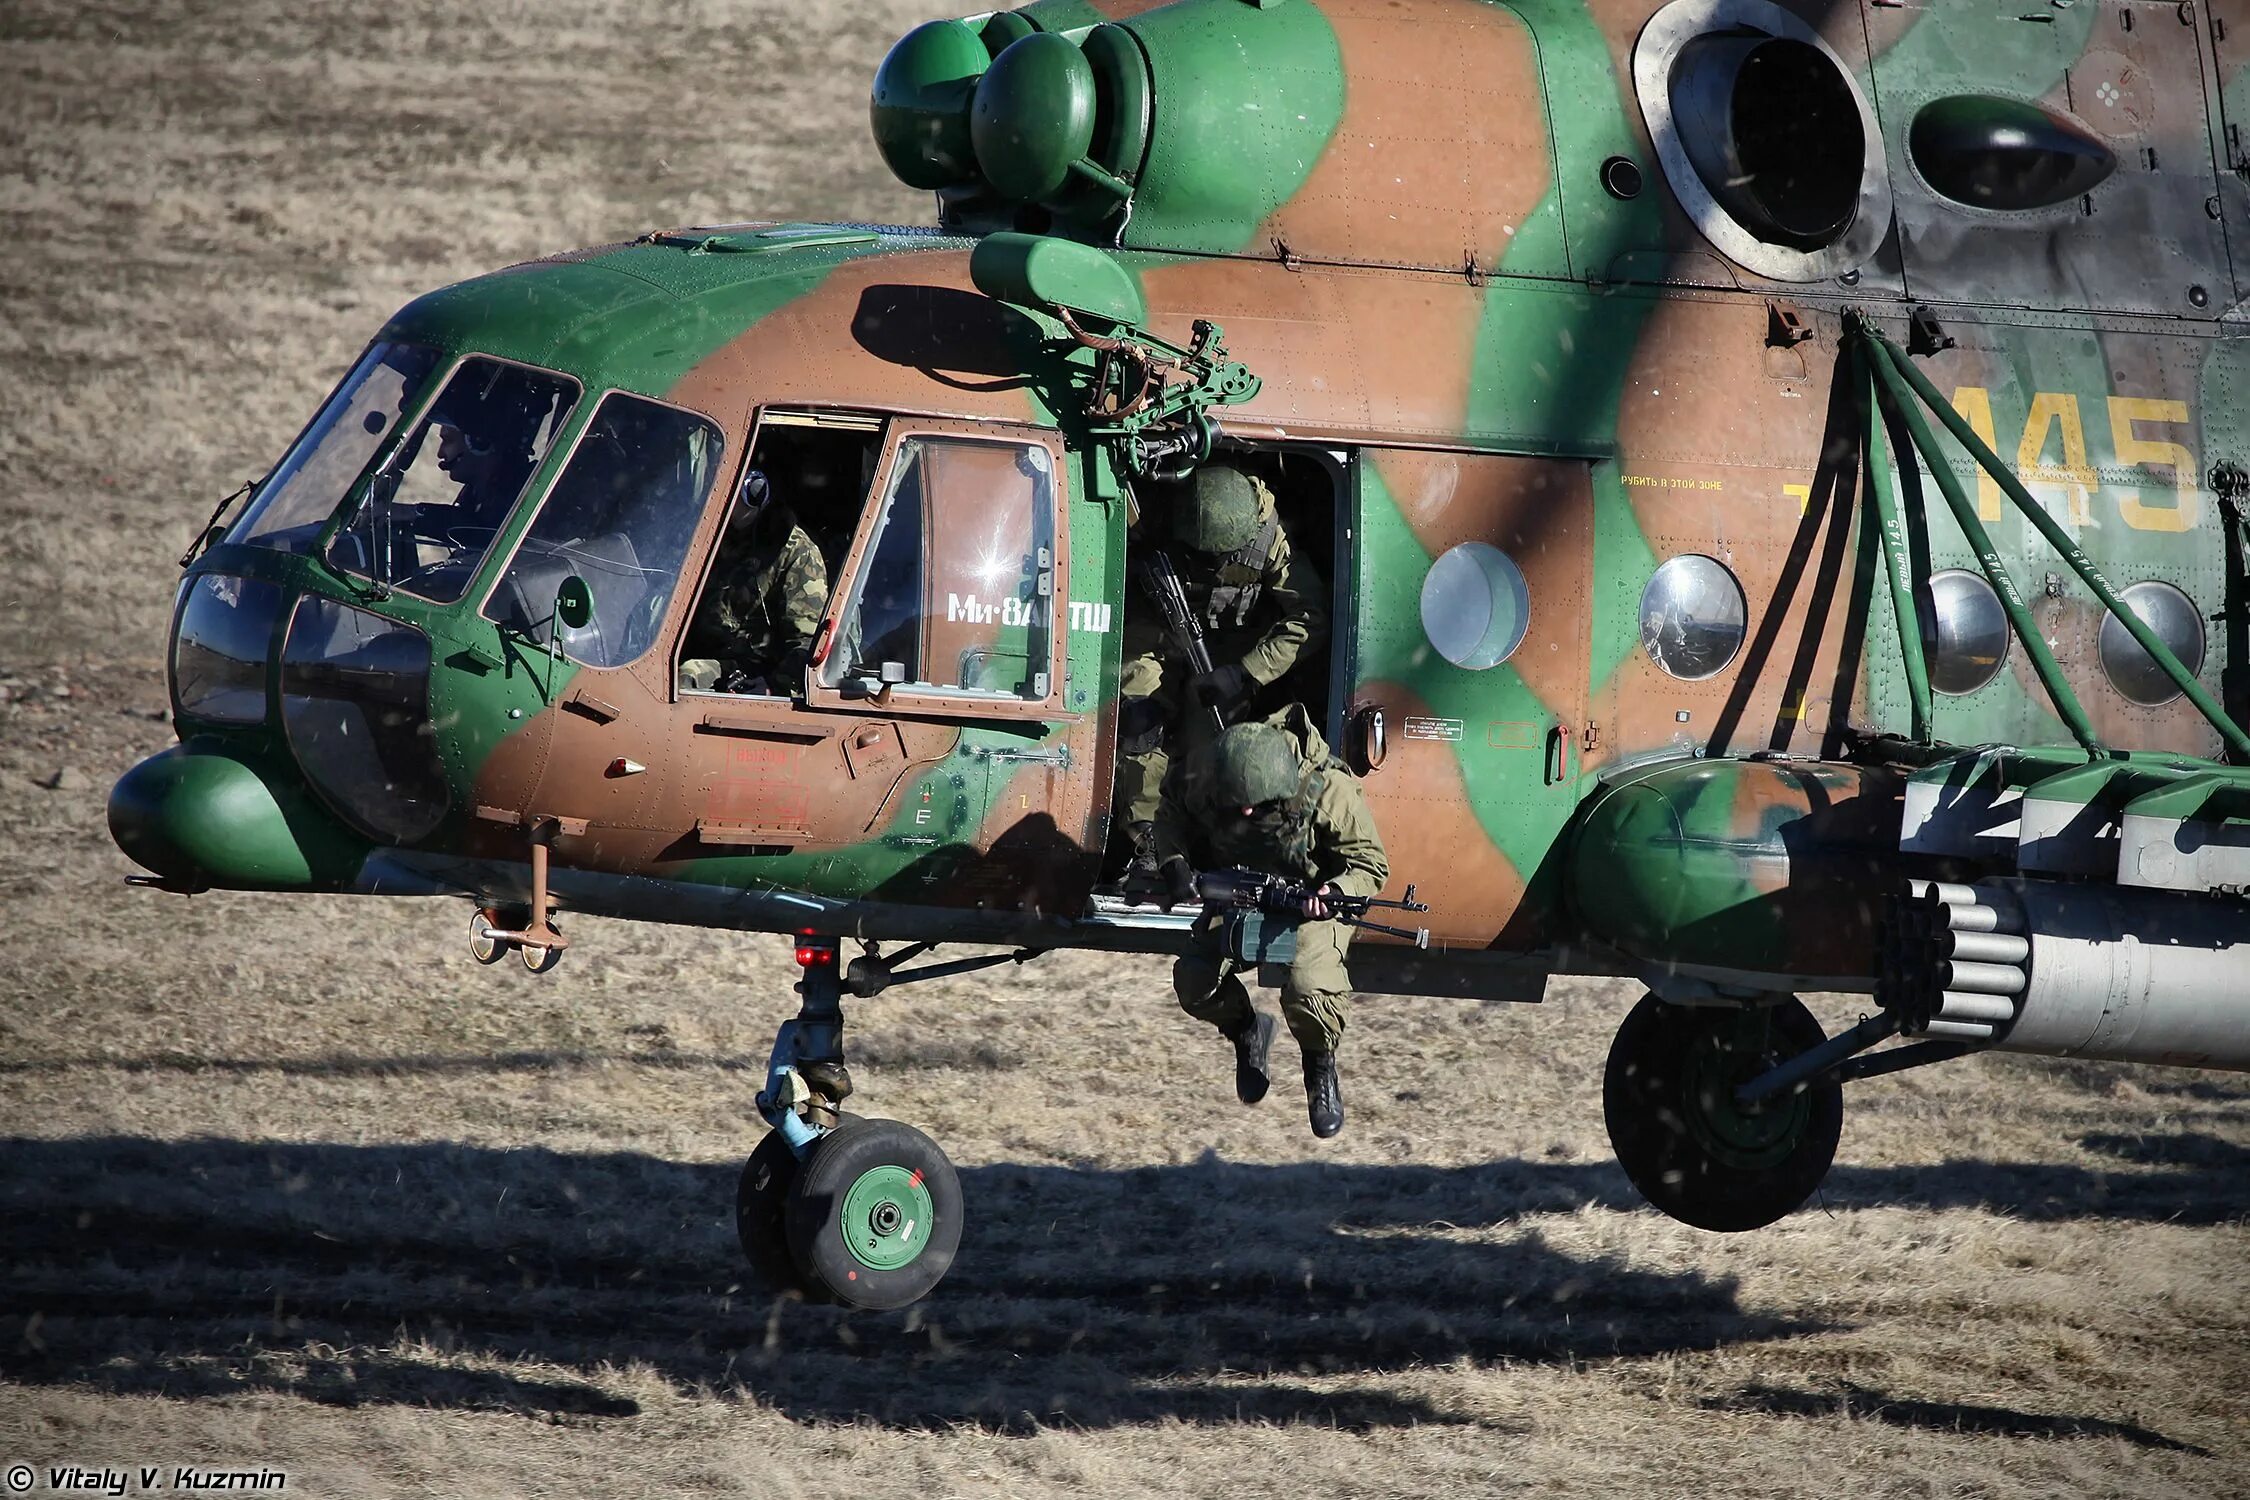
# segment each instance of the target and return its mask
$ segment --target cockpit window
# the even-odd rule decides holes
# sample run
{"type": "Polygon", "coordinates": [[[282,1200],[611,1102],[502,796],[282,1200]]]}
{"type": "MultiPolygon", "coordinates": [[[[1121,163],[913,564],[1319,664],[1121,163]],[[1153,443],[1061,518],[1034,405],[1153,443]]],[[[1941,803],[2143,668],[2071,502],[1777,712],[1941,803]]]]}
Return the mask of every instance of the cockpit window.
{"type": "Polygon", "coordinates": [[[484,610],[487,617],[544,645],[559,628],[559,648],[577,662],[599,667],[617,667],[638,658],[654,642],[723,452],[722,432],[705,417],[618,392],[605,395],[484,610]],[[593,605],[590,618],[574,625],[557,606],[567,578],[583,579],[593,605]]]}
{"type": "Polygon", "coordinates": [[[368,482],[359,504],[330,544],[326,559],[337,568],[436,602],[458,600],[576,403],[579,386],[566,376],[473,355],[461,362],[414,432],[368,482]]]}
{"type": "Polygon", "coordinates": [[[428,379],[439,358],[435,350],[417,345],[378,342],[370,347],[262,485],[229,539],[293,553],[305,552],[428,379]]]}

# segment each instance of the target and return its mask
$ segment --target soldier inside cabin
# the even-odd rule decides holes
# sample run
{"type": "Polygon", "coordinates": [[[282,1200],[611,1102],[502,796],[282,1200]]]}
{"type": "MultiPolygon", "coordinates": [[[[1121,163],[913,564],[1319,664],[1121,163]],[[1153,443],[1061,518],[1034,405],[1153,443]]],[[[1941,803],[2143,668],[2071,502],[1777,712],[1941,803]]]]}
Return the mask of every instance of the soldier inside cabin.
{"type": "Polygon", "coordinates": [[[785,696],[799,691],[829,593],[827,570],[819,549],[789,506],[775,499],[768,476],[756,468],[746,470],[727,523],[709,585],[689,631],[681,673],[682,687],[728,693],[785,696]]]}

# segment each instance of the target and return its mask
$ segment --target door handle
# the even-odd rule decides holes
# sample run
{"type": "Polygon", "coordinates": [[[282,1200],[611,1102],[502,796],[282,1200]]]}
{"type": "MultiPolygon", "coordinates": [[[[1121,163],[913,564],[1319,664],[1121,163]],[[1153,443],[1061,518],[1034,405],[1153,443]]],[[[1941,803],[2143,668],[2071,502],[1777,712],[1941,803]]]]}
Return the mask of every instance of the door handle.
{"type": "Polygon", "coordinates": [[[1551,727],[1547,735],[1544,762],[1545,784],[1552,786],[1564,780],[1568,776],[1571,735],[1566,725],[1556,724],[1551,727]]]}

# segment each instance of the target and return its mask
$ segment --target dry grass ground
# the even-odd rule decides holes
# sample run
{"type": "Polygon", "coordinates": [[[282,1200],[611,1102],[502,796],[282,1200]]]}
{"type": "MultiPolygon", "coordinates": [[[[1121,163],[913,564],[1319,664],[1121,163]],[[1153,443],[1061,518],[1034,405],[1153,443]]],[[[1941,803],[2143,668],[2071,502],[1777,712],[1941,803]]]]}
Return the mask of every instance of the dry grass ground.
{"type": "Polygon", "coordinates": [[[1628,991],[1565,983],[1537,1010],[1398,1000],[1362,1004],[1348,1058],[1352,1129],[1315,1145],[1291,1100],[1233,1106],[1220,1050],[1169,1007],[1160,967],[1086,956],[878,1000],[854,1017],[865,1106],[928,1128],[961,1162],[974,1219],[958,1270],[921,1309],[859,1318],[772,1301],[740,1279],[729,1208],[765,1044],[789,1005],[786,955],[769,942],[583,920],[573,958],[545,981],[470,963],[454,906],[129,893],[100,816],[109,780],[166,739],[159,654],[175,554],[216,496],[269,462],[379,318],[416,291],[529,253],[742,212],[919,218],[864,143],[863,86],[885,43],[937,4],[666,3],[628,21],[603,4],[178,7],[12,0],[0,28],[0,1042],[0,1462],[273,1464],[297,1494],[1406,1495],[2238,1495],[2250,1492],[2250,1090],[2238,1078],[1992,1059],[1860,1086],[1824,1203],[1764,1233],[1725,1239],[1680,1228],[1640,1206],[1610,1160],[1599,1122],[1599,1060],[1628,991]]]}

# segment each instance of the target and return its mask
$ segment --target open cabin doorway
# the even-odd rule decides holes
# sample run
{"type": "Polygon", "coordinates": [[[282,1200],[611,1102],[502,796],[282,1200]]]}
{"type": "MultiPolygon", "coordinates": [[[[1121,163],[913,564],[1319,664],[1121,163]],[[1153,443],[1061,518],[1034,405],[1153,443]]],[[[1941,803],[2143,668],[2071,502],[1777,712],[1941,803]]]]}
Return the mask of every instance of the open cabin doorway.
{"type": "Polygon", "coordinates": [[[1276,712],[1290,703],[1302,703],[1332,748],[1338,748],[1347,704],[1331,690],[1337,678],[1337,642],[1348,635],[1349,606],[1348,583],[1351,508],[1349,501],[1353,456],[1348,450],[1311,445],[1223,441],[1216,445],[1212,461],[1231,464],[1261,481],[1272,493],[1279,522],[1298,563],[1309,568],[1318,580],[1327,618],[1326,635],[1303,651],[1292,668],[1256,698],[1257,717],[1276,712]]]}
{"type": "MultiPolygon", "coordinates": [[[[1344,722],[1345,703],[1338,695],[1338,625],[1349,616],[1342,581],[1348,570],[1352,454],[1320,445],[1224,439],[1196,473],[1230,470],[1252,482],[1260,510],[1250,540],[1229,551],[1208,551],[1195,544],[1196,527],[1185,519],[1195,481],[1142,480],[1134,485],[1135,515],[1127,547],[1137,561],[1162,552],[1182,584],[1216,671],[1239,666],[1249,678],[1220,708],[1228,724],[1266,719],[1301,703],[1317,732],[1334,748],[1344,722]]],[[[1183,648],[1135,567],[1129,570],[1122,605],[1124,656],[1108,868],[1119,877],[1130,863],[1138,828],[1154,816],[1163,775],[1217,732],[1183,648]]]]}

